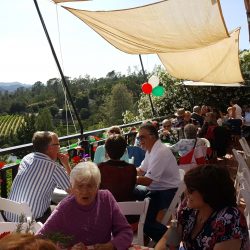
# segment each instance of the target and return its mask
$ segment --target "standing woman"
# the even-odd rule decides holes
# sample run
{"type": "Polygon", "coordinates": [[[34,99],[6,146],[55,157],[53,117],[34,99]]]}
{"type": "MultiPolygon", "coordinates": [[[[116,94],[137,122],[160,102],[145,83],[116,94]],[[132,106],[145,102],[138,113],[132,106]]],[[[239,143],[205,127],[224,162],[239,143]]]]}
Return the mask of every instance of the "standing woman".
{"type": "MultiPolygon", "coordinates": [[[[178,227],[185,250],[196,250],[200,249],[205,250],[244,250],[249,249],[249,238],[246,220],[244,216],[236,206],[236,195],[233,182],[226,168],[214,165],[203,165],[190,170],[185,174],[184,179],[187,188],[186,195],[186,204],[180,208],[177,215],[178,221],[178,227]]],[[[166,233],[154,248],[157,250],[166,249],[166,233]]]]}

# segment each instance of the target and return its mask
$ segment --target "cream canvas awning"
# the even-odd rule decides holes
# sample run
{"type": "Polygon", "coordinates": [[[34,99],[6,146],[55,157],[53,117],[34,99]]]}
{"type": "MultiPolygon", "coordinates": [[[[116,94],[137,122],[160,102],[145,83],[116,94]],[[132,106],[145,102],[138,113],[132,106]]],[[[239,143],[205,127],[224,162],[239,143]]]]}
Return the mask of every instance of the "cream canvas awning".
{"type": "Polygon", "coordinates": [[[85,1],[92,1],[90,0],[52,0],[53,2],[58,3],[71,2],[85,1]]]}
{"type": "Polygon", "coordinates": [[[228,87],[244,87],[245,85],[238,83],[229,83],[231,84],[225,83],[213,83],[201,82],[187,81],[183,81],[183,83],[179,83],[178,85],[181,85],[182,84],[186,86],[202,86],[207,87],[211,86],[228,87]]]}
{"type": "Polygon", "coordinates": [[[183,52],[179,52],[159,54],[158,55],[161,61],[167,70],[169,74],[173,76],[178,78],[204,82],[229,83],[242,82],[243,80],[242,75],[240,70],[238,52],[239,48],[238,44],[239,34],[239,29],[235,30],[229,38],[222,39],[222,40],[209,46],[183,52]]]}
{"type": "Polygon", "coordinates": [[[229,36],[223,17],[219,0],[167,0],[139,7],[129,9],[109,11],[91,11],[75,9],[63,6],[67,10],[79,18],[115,47],[124,52],[132,54],[157,54],[168,72],[168,73],[177,78],[198,81],[218,83],[224,83],[241,82],[243,81],[239,66],[238,49],[239,30],[234,32],[229,36]]]}
{"type": "Polygon", "coordinates": [[[169,0],[155,3],[140,7],[122,10],[108,11],[89,11],[63,7],[79,18],[93,29],[105,39],[114,46],[124,52],[132,54],[150,54],[170,52],[197,48],[209,45],[229,36],[222,16],[220,6],[218,1],[214,0],[169,0]]]}

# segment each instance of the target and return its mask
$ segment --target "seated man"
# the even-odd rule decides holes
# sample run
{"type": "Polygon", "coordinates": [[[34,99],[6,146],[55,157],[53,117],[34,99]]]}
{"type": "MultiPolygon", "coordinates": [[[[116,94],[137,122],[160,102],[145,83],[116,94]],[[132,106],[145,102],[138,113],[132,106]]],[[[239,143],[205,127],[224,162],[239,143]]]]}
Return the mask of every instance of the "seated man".
{"type": "Polygon", "coordinates": [[[139,138],[141,146],[146,152],[145,158],[141,165],[137,170],[137,183],[138,185],[135,190],[135,194],[137,195],[137,199],[142,200],[146,197],[150,197],[150,202],[146,219],[144,228],[144,232],[155,241],[159,240],[167,229],[166,226],[156,221],[157,213],[163,209],[168,208],[174,196],[180,181],[179,169],[175,158],[170,149],[160,142],[157,129],[152,124],[146,123],[141,126],[139,130],[139,138]]]}
{"type": "MultiPolygon", "coordinates": [[[[25,156],[20,163],[18,172],[12,184],[11,190],[8,198],[14,201],[27,203],[30,207],[33,215],[33,219],[37,221],[45,222],[45,221],[51,213],[50,208],[51,199],[54,188],[58,186],[66,191],[68,190],[70,186],[69,175],[71,170],[67,156],[59,153],[60,146],[57,134],[45,131],[39,131],[33,134],[32,142],[35,152],[25,156]],[[58,158],[63,166],[55,162],[58,158]]],[[[4,215],[8,221],[18,221],[19,219],[17,215],[7,212],[4,215]]]]}

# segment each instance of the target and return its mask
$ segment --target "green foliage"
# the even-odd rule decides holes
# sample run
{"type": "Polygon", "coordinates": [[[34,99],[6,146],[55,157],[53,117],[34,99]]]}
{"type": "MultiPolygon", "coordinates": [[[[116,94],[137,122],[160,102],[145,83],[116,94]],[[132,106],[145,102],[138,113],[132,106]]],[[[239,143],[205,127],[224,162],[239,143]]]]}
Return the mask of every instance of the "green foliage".
{"type": "Polygon", "coordinates": [[[250,50],[244,50],[240,52],[240,62],[241,70],[243,77],[245,81],[245,84],[250,86],[250,50]]]}
{"type": "Polygon", "coordinates": [[[20,126],[17,131],[17,134],[16,134],[18,141],[19,139],[20,144],[29,143],[31,142],[32,138],[33,135],[36,130],[36,129],[35,125],[36,119],[34,114],[30,114],[32,115],[27,115],[24,117],[24,121],[20,124],[20,126]]]}
{"type": "MultiPolygon", "coordinates": [[[[66,81],[68,85],[71,95],[82,122],[85,131],[95,129],[106,127],[114,124],[118,124],[152,118],[152,111],[150,102],[148,96],[142,93],[141,86],[146,80],[142,72],[135,67],[133,72],[129,67],[127,76],[115,71],[110,71],[105,78],[91,78],[87,75],[72,79],[66,77],[66,81]]],[[[79,125],[75,119],[76,130],[75,129],[69,112],[66,120],[65,96],[62,84],[60,78],[53,78],[48,80],[45,84],[39,81],[35,82],[33,86],[29,89],[20,88],[15,92],[11,93],[7,91],[0,92],[0,147],[11,146],[31,142],[31,138],[34,130],[48,129],[57,131],[60,136],[73,133],[79,132],[79,125]],[[20,113],[37,115],[39,111],[39,116],[32,117],[33,121],[25,120],[22,115],[16,116],[20,113]],[[57,112],[62,109],[64,112],[57,112]]],[[[181,80],[177,80],[166,73],[160,66],[156,66],[153,73],[146,73],[146,78],[154,74],[159,76],[161,85],[165,88],[165,92],[163,96],[159,97],[152,96],[152,99],[155,111],[160,116],[173,114],[176,109],[180,107],[184,107],[190,111],[194,105],[205,104],[218,107],[224,111],[229,104],[231,98],[238,97],[240,105],[249,105],[250,95],[250,89],[213,87],[185,87],[181,85],[181,80]]],[[[250,50],[245,50],[240,52],[240,64],[243,76],[246,84],[250,85],[250,50]]],[[[75,118],[73,110],[73,120],[75,118]]]]}
{"type": "Polygon", "coordinates": [[[36,119],[35,126],[36,130],[41,131],[53,131],[54,127],[53,125],[52,116],[48,108],[43,108],[45,109],[40,110],[36,119]]]}

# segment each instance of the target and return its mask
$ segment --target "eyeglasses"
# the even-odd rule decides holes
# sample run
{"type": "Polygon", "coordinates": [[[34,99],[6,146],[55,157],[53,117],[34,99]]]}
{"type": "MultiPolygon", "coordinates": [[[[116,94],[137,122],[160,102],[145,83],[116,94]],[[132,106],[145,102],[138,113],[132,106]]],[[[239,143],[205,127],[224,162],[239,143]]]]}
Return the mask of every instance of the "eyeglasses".
{"type": "Polygon", "coordinates": [[[136,139],[139,141],[144,140],[149,136],[153,134],[149,134],[147,135],[141,135],[136,137],[136,139]]]}

